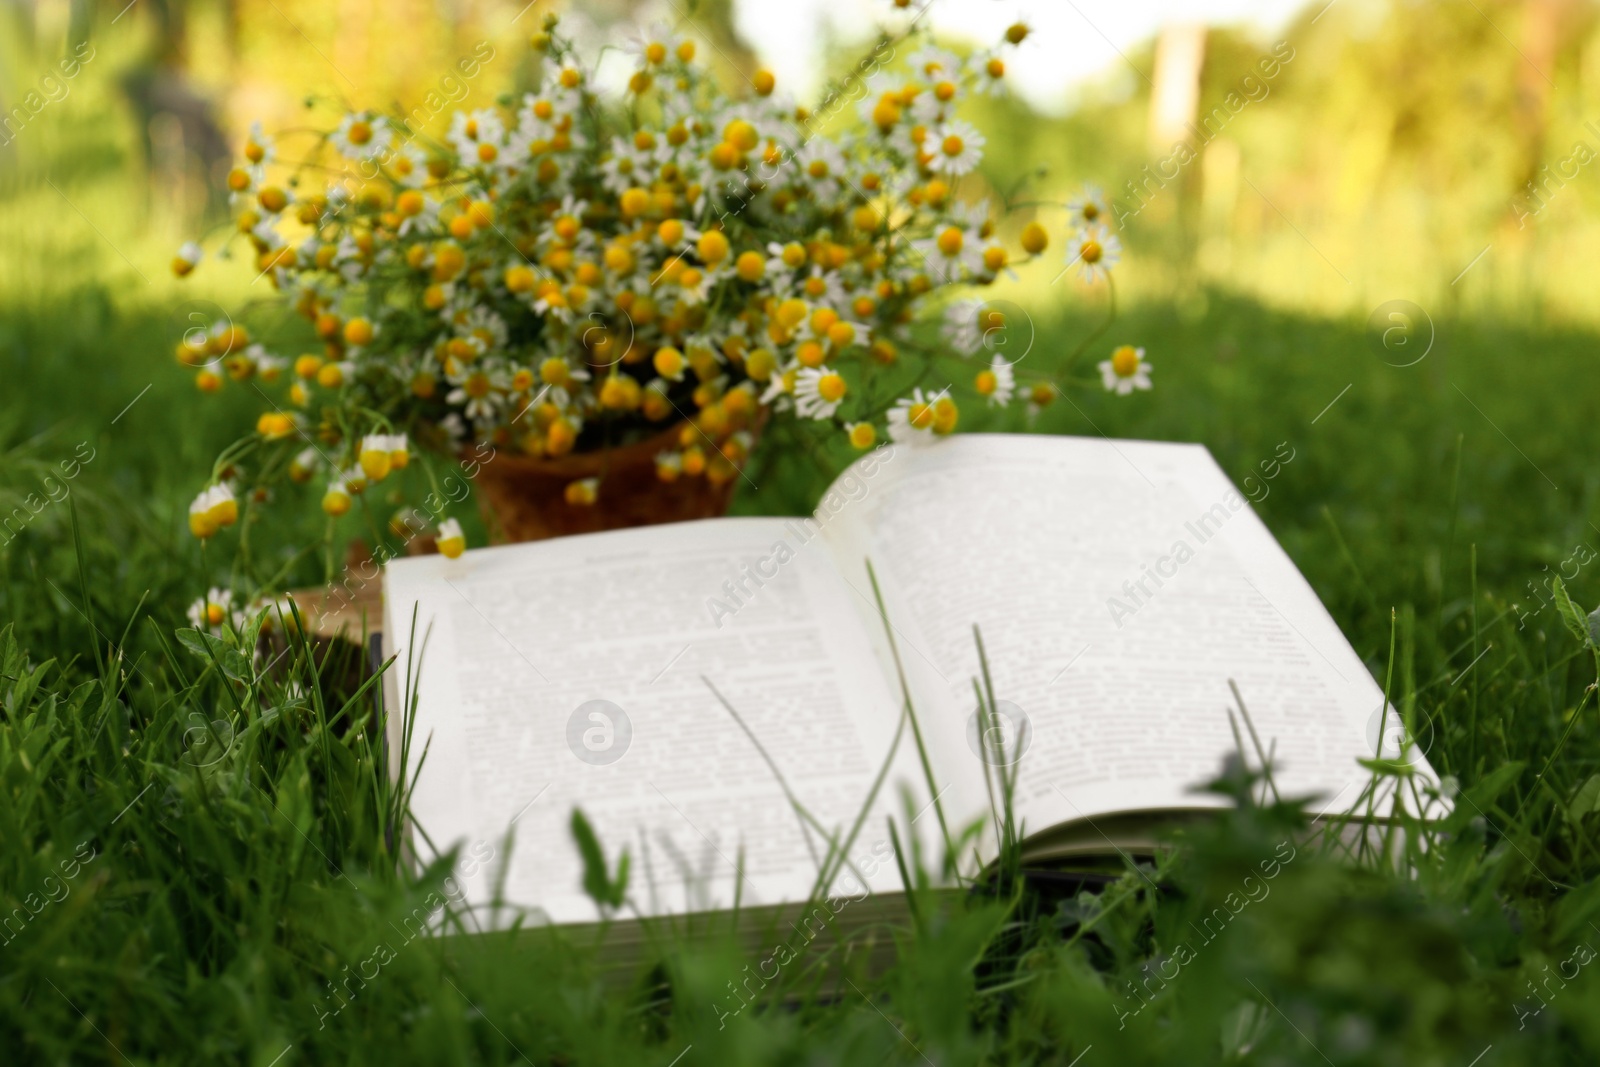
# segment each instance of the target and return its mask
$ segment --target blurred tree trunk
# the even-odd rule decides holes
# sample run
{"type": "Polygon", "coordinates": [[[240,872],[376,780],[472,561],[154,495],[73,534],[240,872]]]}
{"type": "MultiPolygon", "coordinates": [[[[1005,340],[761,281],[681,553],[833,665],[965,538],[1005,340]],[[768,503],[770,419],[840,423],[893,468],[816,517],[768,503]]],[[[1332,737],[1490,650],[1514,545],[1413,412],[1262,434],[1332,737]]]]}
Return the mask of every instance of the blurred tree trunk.
{"type": "Polygon", "coordinates": [[[140,141],[153,193],[176,198],[178,210],[189,215],[219,211],[224,205],[221,177],[231,155],[226,139],[215,119],[211,102],[192,88],[187,75],[188,0],[150,0],[140,5],[154,22],[154,41],[142,61],[122,76],[122,88],[139,119],[140,141]],[[199,196],[185,196],[189,190],[199,190],[199,196]]]}
{"type": "Polygon", "coordinates": [[[1525,189],[1527,182],[1537,181],[1544,154],[1549,122],[1549,104],[1564,29],[1570,24],[1575,0],[1528,0],[1523,6],[1519,50],[1522,58],[1517,67],[1514,130],[1518,142],[1522,173],[1518,189],[1525,189]]]}

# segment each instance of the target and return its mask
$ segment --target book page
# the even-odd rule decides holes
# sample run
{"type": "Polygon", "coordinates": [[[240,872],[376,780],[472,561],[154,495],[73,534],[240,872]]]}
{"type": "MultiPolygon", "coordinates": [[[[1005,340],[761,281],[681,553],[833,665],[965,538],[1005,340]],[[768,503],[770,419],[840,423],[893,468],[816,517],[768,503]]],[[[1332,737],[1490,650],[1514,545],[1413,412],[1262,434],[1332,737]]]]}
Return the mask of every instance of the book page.
{"type": "MultiPolygon", "coordinates": [[[[1238,750],[1226,710],[1234,703],[1228,681],[1237,683],[1284,794],[1316,794],[1331,808],[1354,800],[1367,776],[1354,760],[1375,754],[1382,693],[1295,567],[1202,446],[1017,435],[965,435],[915,449],[902,448],[865,496],[827,529],[840,571],[850,583],[866,582],[863,557],[870,557],[889,603],[899,650],[944,774],[977,815],[984,798],[973,679],[980,673],[972,626],[980,626],[998,701],[1009,703],[1032,735],[1019,767],[1018,808],[1030,831],[1111,813],[1217,805],[1218,799],[1192,791],[1218,774],[1225,756],[1238,750]]],[[[1241,721],[1251,765],[1259,764],[1241,721]]]]}
{"type": "MultiPolygon", "coordinates": [[[[631,895],[651,915],[731,908],[737,891],[745,907],[806,899],[827,844],[816,834],[806,835],[768,764],[701,677],[709,679],[738,712],[822,827],[845,834],[891,747],[899,709],[868,649],[861,623],[825,552],[780,519],[718,519],[470,551],[455,561],[437,556],[393,560],[385,570],[386,652],[399,655],[398,676],[420,672],[413,752],[428,751],[412,804],[416,822],[439,851],[459,842],[470,861],[456,869],[467,901],[481,910],[503,868],[506,901],[556,923],[594,921],[597,907],[581,892],[582,865],[568,825],[575,806],[591,820],[613,866],[622,847],[632,853],[631,895]]],[[[874,892],[899,889],[894,865],[879,862],[859,875],[874,892]]],[[[868,852],[885,830],[882,803],[849,855],[868,852]]],[[[416,848],[425,860],[433,853],[419,834],[416,848]]]]}

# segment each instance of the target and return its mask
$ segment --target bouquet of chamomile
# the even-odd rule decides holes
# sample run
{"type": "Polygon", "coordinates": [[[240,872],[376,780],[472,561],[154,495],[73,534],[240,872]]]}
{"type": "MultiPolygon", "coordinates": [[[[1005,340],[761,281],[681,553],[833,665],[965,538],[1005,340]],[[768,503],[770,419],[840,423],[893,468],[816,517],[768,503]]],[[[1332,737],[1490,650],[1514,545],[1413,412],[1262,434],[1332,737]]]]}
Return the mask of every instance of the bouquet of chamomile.
{"type": "MultiPolygon", "coordinates": [[[[995,49],[960,56],[917,32],[889,37],[813,110],[795,105],[766,70],[718,79],[701,62],[695,39],[661,26],[641,36],[625,91],[605,94],[552,15],[532,41],[541,59],[536,88],[492,107],[460,112],[435,136],[372,110],[347,113],[292,165],[257,126],[227,180],[255,267],[305,323],[291,340],[258,341],[232,321],[186,335],[177,352],[203,392],[245,387],[262,403],[256,427],[220,457],[189,512],[193,534],[207,539],[277,501],[281,482],[309,485],[283,494],[337,517],[377,501],[372,486],[394,480],[404,491],[383,494],[386,511],[427,505],[442,553],[457,555],[466,543],[440,492],[436,468],[483,444],[514,455],[551,459],[662,436],[671,442],[654,456],[660,480],[735,478],[768,418],[799,419],[843,436],[856,449],[930,439],[956,430],[962,403],[1047,405],[1064,385],[1058,378],[1027,381],[993,342],[1009,313],[969,295],[1022,262],[1048,253],[1053,237],[1039,221],[1007,228],[977,177],[986,135],[961,115],[970,97],[1005,91],[1006,51],[1029,35],[1019,23],[995,49]]],[[[1121,252],[1102,199],[1092,188],[1068,206],[1062,260],[1092,282],[1107,279],[1121,252]]],[[[1100,365],[1106,387],[1121,392],[1150,387],[1142,350],[1122,347],[1100,365]]],[[[587,507],[608,490],[601,478],[568,484],[563,506],[587,507]]],[[[178,275],[191,274],[204,253],[191,243],[173,261],[178,275]]]]}

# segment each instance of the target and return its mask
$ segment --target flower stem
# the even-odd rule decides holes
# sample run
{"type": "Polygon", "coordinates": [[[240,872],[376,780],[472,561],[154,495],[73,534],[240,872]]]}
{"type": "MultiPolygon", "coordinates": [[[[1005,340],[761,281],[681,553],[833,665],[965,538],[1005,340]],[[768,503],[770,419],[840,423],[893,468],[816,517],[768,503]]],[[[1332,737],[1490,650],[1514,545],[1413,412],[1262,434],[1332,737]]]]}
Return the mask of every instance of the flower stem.
{"type": "Polygon", "coordinates": [[[1108,312],[1106,318],[1097,329],[1088,334],[1067,359],[1062,369],[1063,374],[1070,372],[1077,360],[1092,343],[1106,332],[1115,320],[1117,315],[1115,286],[1111,275],[1107,273],[1106,278],[1108,290],[1108,312]]]}

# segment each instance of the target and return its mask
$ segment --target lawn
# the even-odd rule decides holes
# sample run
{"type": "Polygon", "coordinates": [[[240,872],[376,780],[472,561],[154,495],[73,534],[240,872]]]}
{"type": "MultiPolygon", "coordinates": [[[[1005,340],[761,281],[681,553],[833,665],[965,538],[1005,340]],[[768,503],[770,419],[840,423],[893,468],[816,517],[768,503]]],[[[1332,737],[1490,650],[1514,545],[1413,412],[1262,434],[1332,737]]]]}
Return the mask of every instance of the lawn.
{"type": "MultiPolygon", "coordinates": [[[[592,947],[532,933],[489,943],[400,942],[398,922],[440,890],[445,871],[399,875],[385,840],[401,802],[374,764],[369,705],[317,684],[298,654],[287,685],[223,654],[212,666],[174,639],[185,605],[210,572],[182,517],[194,481],[241,412],[197,398],[167,357],[170,314],[89,283],[47,301],[11,294],[4,312],[8,495],[26,495],[62,460],[83,459],[66,500],[43,509],[4,549],[4,720],[0,727],[0,833],[7,909],[52,899],[0,949],[0,1041],[26,1062],[273,1062],[435,1061],[668,1064],[689,1046],[685,1062],[1049,1062],[1081,1053],[1130,1062],[1314,1062],[1465,1064],[1481,1051],[1526,1062],[1582,1062],[1600,1047],[1588,950],[1600,912],[1593,791],[1579,789],[1599,768],[1590,654],[1566,627],[1542,582],[1564,567],[1579,605],[1600,596],[1579,547],[1599,544],[1583,407],[1566,401],[1596,343],[1592,336],[1451,321],[1421,364],[1393,368],[1369,344],[1364,323],[1303,318],[1214,291],[1182,317],[1163,305],[1134,306],[1118,329],[1148,346],[1159,388],[1130,400],[1095,394],[1045,411],[1034,431],[1203,441],[1238,481],[1285,441],[1294,452],[1258,508],[1377,676],[1416,719],[1433,765],[1462,784],[1456,817],[1389,863],[1318,847],[1291,806],[1241,808],[1183,843],[1153,876],[1130,872],[1099,894],[1061,900],[1046,887],[932,902],[921,928],[898,930],[900,965],[836,996],[807,970],[719,1029],[713,1005],[749,960],[716,939],[663,944],[657,969],[620,991],[599,981],[592,947]],[[1264,898],[1191,958],[1173,955],[1186,930],[1289,838],[1299,847],[1264,898]],[[228,758],[212,765],[195,756],[209,720],[240,735],[228,758]],[[331,989],[360,966],[370,975],[379,944],[383,966],[353,999],[331,989]]],[[[779,513],[808,506],[831,472],[781,462],[738,510],[779,513]]],[[[1037,358],[1049,359],[1079,322],[1042,323],[1037,358]]]]}
{"type": "MultiPolygon", "coordinates": [[[[7,1063],[448,1063],[623,1064],[1305,1063],[1441,1065],[1596,1062],[1600,1057],[1600,967],[1591,967],[1600,928],[1600,727],[1593,687],[1600,660],[1581,616],[1600,602],[1600,478],[1591,459],[1594,334],[1540,316],[1488,317],[1459,296],[1427,309],[1423,359],[1385,347],[1364,306],[1327,318],[1200,282],[1136,289],[1106,342],[1145,346],[1157,388],[1130,398],[1080,391],[1037,417],[963,415],[968,428],[1202,442],[1246,489],[1270,458],[1292,452],[1255,505],[1455,789],[1455,815],[1360,847],[1305,818],[1292,798],[1262,806],[1243,776],[1218,779],[1237,804],[1215,822],[1181,835],[1157,863],[1084,887],[1001,876],[961,896],[918,891],[917,920],[888,930],[898,962],[883,974],[817,951],[732,1017],[718,1014],[755,959],[724,932],[663,936],[639,973],[606,973],[593,940],[532,931],[492,938],[415,938],[406,933],[449,892],[447,863],[418,874],[399,864],[393,840],[406,802],[379,762],[372,700],[298,645],[267,672],[236,648],[183,635],[185,609],[207,586],[227,582],[230,561],[188,536],[184,512],[217,455],[259,406],[240,388],[202,398],[171,354],[196,309],[265,325],[246,277],[187,292],[174,287],[127,180],[128,132],[76,118],[26,132],[39,149],[0,174],[0,517],[0,818],[0,981],[0,1061],[7,1063]],[[1197,932],[1220,907],[1232,916],[1218,934],[1197,932]],[[1269,890],[1235,907],[1247,878],[1269,890]],[[1562,575],[1575,610],[1549,582],[1562,575]]],[[[810,509],[844,457],[776,452],[772,437],[736,512],[792,515],[810,509]]],[[[1031,360],[1054,366],[1098,317],[1097,305],[1062,288],[1038,288],[1031,360]]],[[[322,522],[283,517],[254,534],[291,585],[320,580],[322,522]]],[[[1288,244],[1307,273],[1324,269],[1315,248],[1288,244]]]]}

